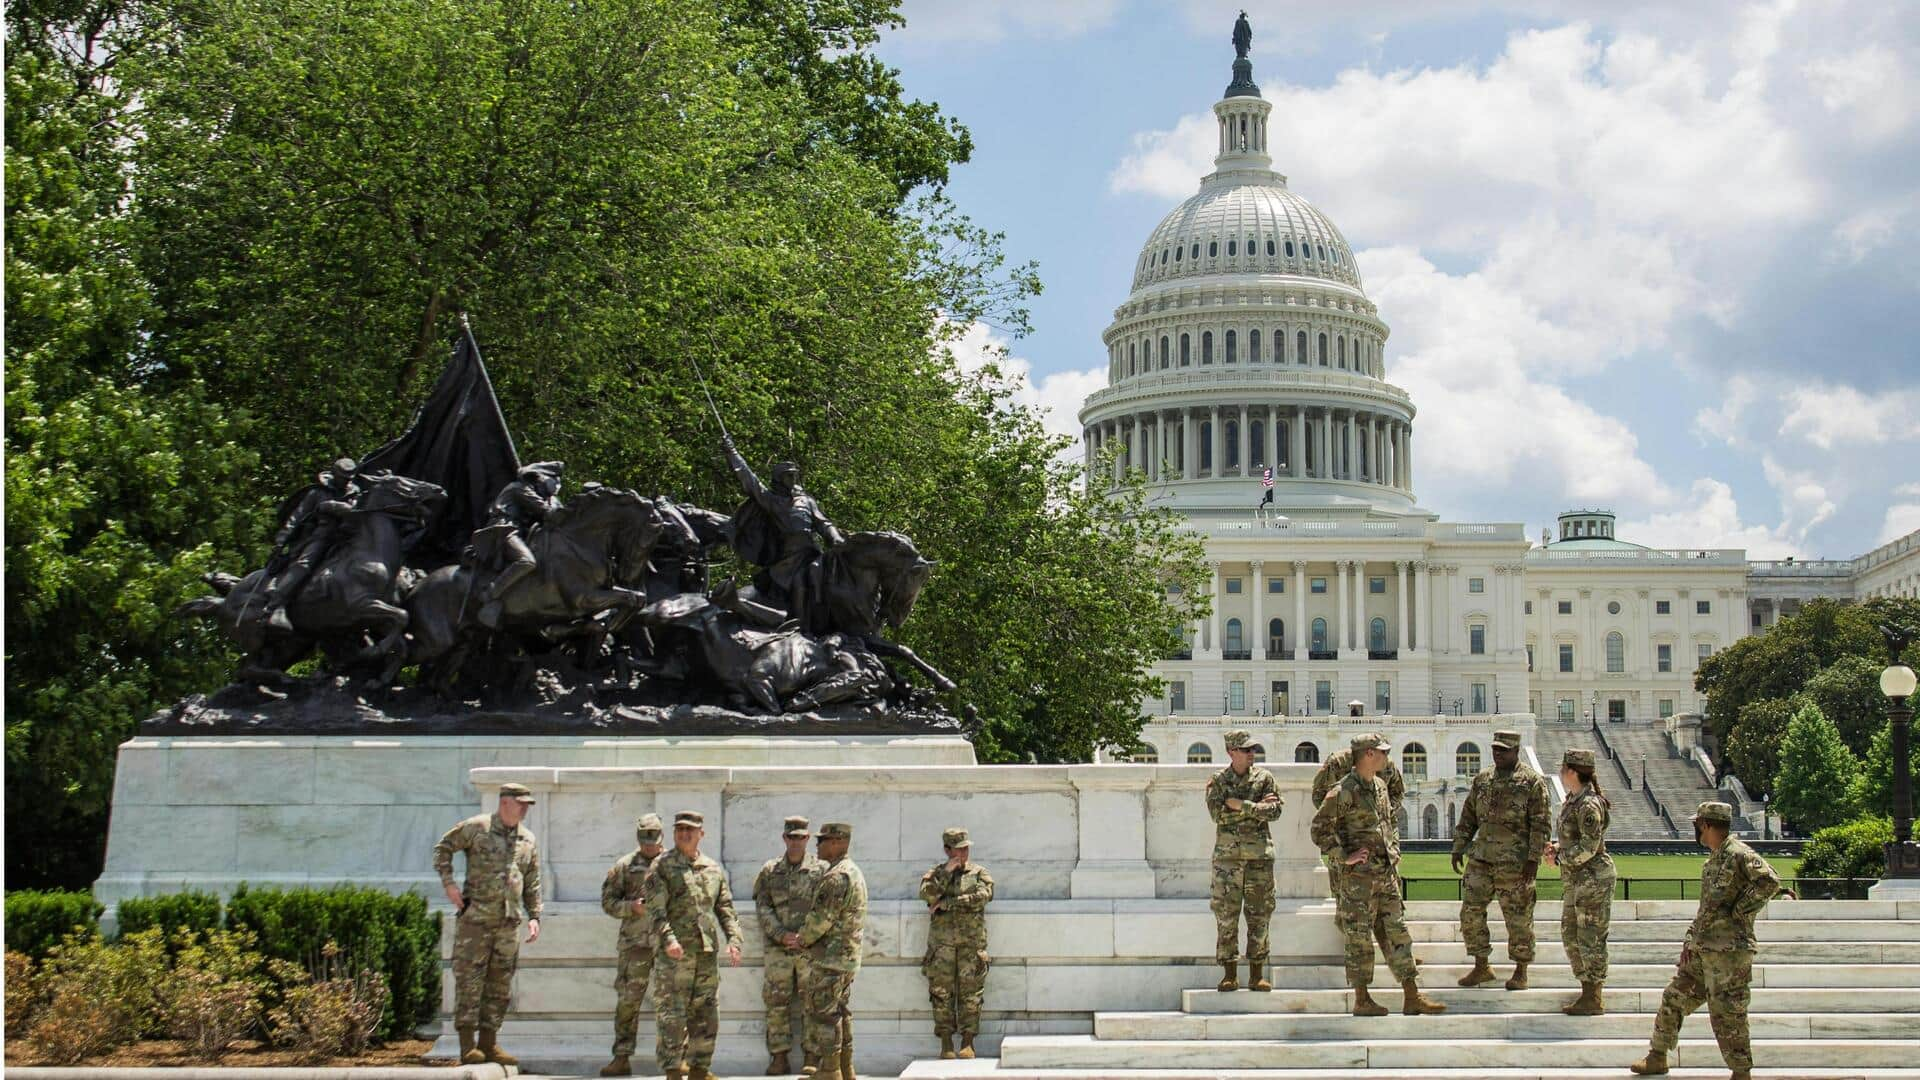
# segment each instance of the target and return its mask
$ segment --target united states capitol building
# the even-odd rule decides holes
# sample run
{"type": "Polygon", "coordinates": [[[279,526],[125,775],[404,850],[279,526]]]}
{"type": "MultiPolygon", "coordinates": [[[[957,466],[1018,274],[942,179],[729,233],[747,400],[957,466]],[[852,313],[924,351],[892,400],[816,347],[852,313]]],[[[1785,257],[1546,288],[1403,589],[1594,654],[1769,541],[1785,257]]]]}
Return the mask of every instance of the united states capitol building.
{"type": "Polygon", "coordinates": [[[1269,154],[1269,111],[1244,59],[1214,112],[1219,129],[1214,171],[1149,234],[1133,269],[1132,288],[1103,334],[1109,378],[1079,412],[1090,482],[1113,482],[1134,469],[1206,544],[1213,613],[1187,630],[1188,647],[1157,665],[1167,695],[1141,703],[1153,758],[1165,762],[1224,761],[1223,734],[1232,726],[1253,729],[1274,760],[1318,761],[1362,728],[1383,730],[1414,787],[1412,836],[1442,836],[1452,827],[1454,789],[1481,767],[1496,727],[1521,727],[1544,759],[1559,730],[1586,732],[1595,718],[1622,736],[1677,727],[1700,708],[1693,677],[1700,660],[1817,597],[1920,596],[1920,532],[1850,560],[1750,561],[1742,549],[1653,550],[1617,533],[1614,515],[1602,509],[1569,510],[1536,544],[1521,522],[1446,522],[1416,501],[1416,402],[1388,377],[1388,323],[1366,293],[1351,248],[1330,219],[1290,188],[1269,154]],[[1273,501],[1258,506],[1271,467],[1273,501]]]}

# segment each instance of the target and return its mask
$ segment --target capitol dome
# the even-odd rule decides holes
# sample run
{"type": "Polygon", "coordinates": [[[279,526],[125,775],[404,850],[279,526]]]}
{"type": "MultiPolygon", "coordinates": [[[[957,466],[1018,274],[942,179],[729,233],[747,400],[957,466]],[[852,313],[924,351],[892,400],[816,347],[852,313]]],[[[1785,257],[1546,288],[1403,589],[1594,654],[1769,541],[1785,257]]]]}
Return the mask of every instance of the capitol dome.
{"type": "Polygon", "coordinates": [[[1107,386],[1088,397],[1080,413],[1090,477],[1104,458],[1111,484],[1138,470],[1154,488],[1156,501],[1191,516],[1244,516],[1257,505],[1317,517],[1375,520],[1431,516],[1415,507],[1412,488],[1412,403],[1405,391],[1387,381],[1383,355],[1388,329],[1364,290],[1350,246],[1329,217],[1293,191],[1274,165],[1269,146],[1270,103],[1261,97],[1243,48],[1226,94],[1214,105],[1218,142],[1213,171],[1199,180],[1199,191],[1168,213],[1149,235],[1134,265],[1130,290],[1102,337],[1109,357],[1107,386]]]}

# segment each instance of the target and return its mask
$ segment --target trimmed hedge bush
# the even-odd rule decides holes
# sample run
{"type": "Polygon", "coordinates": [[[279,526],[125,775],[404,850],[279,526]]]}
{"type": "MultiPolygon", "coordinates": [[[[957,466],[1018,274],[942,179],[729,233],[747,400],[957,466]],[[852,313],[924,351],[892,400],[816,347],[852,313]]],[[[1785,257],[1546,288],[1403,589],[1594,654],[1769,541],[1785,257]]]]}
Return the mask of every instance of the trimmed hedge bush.
{"type": "Polygon", "coordinates": [[[437,1014],[441,979],[439,958],[440,914],[429,912],[425,899],[415,893],[391,894],[372,888],[341,886],[329,889],[250,889],[242,884],[227,904],[227,927],[253,931],[266,958],[295,963],[322,980],[341,970],[355,975],[364,968],[375,972],[387,985],[388,999],[377,1032],[382,1039],[406,1038],[437,1014]],[[325,952],[328,941],[338,944],[338,957],[329,957],[325,952]]]}
{"type": "Polygon", "coordinates": [[[203,937],[221,928],[221,902],[216,895],[203,892],[186,892],[147,897],[125,899],[117,906],[116,913],[119,934],[126,935],[158,927],[172,952],[180,930],[186,930],[203,937]]]}
{"type": "Polygon", "coordinates": [[[1812,837],[1803,852],[1799,875],[1805,878],[1876,878],[1884,876],[1886,867],[1883,845],[1893,840],[1892,819],[1881,817],[1863,817],[1847,823],[1818,830],[1812,837]]]}
{"type": "Polygon", "coordinates": [[[98,935],[99,918],[105,909],[87,891],[59,891],[18,890],[7,892],[4,900],[5,923],[5,947],[38,960],[46,957],[51,949],[76,930],[89,937],[98,935]]]}

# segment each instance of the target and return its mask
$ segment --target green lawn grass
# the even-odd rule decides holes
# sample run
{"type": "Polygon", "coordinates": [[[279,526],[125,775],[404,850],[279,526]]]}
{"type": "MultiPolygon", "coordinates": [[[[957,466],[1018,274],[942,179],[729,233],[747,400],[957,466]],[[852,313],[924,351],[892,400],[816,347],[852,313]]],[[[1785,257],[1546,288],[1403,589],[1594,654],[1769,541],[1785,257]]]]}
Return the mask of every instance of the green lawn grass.
{"type": "MultiPolygon", "coordinates": [[[[1619,879],[1633,878],[1631,899],[1675,899],[1696,897],[1700,871],[1705,858],[1703,853],[1699,855],[1613,855],[1619,879]]],[[[1401,877],[1417,879],[1457,879],[1445,853],[1403,853],[1400,868],[1401,877]]],[[[1453,880],[1416,880],[1409,885],[1408,898],[1416,900],[1458,899],[1458,887],[1453,880]]],[[[1541,899],[1556,900],[1561,896],[1558,868],[1542,864],[1539,869],[1538,895],[1541,899]]],[[[1773,857],[1768,860],[1784,880],[1798,874],[1799,858],[1773,857]]],[[[1627,885],[1616,885],[1616,897],[1625,898],[1627,885]]]]}

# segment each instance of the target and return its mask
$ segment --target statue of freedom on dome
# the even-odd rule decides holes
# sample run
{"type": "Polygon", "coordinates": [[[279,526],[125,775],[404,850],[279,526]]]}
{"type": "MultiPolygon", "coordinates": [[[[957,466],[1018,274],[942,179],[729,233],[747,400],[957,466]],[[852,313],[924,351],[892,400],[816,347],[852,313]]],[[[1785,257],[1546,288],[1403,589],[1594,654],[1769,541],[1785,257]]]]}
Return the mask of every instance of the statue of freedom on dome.
{"type": "Polygon", "coordinates": [[[1249,56],[1252,37],[1252,33],[1246,12],[1242,9],[1234,26],[1232,40],[1236,53],[1236,57],[1243,59],[1249,56]]]}

